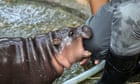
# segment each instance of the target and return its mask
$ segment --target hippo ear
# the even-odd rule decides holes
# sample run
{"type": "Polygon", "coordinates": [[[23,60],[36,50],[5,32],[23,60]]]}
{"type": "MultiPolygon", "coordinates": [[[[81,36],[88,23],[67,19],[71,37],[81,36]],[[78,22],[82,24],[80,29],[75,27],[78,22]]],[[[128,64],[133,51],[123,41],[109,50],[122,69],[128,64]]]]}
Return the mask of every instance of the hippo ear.
{"type": "Polygon", "coordinates": [[[54,38],[53,41],[54,46],[55,45],[59,45],[61,43],[61,39],[57,38],[54,38]]]}

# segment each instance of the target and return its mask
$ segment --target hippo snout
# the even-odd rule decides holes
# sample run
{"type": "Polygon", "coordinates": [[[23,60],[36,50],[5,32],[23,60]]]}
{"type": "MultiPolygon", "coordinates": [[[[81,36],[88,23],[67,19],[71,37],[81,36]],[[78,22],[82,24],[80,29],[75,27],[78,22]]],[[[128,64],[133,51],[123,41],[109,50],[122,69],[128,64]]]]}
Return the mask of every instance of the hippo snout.
{"type": "Polygon", "coordinates": [[[86,25],[83,25],[79,26],[75,28],[74,28],[69,32],[70,34],[70,36],[74,37],[72,38],[80,37],[80,36],[84,39],[90,39],[93,35],[90,27],[86,25]]]}

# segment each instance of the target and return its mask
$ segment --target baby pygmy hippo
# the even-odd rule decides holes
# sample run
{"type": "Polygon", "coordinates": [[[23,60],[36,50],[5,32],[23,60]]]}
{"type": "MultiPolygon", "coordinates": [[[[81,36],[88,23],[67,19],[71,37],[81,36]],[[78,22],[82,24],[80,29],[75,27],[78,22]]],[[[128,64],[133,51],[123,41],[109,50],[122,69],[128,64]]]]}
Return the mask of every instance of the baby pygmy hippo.
{"type": "Polygon", "coordinates": [[[76,28],[66,28],[40,35],[35,36],[37,37],[31,38],[10,38],[6,37],[0,38],[0,84],[50,84],[63,73],[63,69],[66,68],[70,68],[72,64],[82,59],[89,57],[91,55],[90,51],[84,50],[82,40],[85,39],[89,39],[92,35],[91,31],[89,27],[85,25],[83,25],[76,28]]]}

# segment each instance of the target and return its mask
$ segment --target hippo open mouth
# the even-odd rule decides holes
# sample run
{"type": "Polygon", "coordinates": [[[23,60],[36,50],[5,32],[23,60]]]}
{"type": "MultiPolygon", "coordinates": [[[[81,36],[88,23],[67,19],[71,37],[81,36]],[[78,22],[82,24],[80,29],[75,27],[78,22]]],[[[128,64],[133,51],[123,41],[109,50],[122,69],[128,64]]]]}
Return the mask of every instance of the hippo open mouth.
{"type": "Polygon", "coordinates": [[[72,42],[73,41],[79,37],[81,37],[84,39],[89,39],[92,35],[91,31],[89,27],[85,25],[80,26],[75,28],[66,28],[55,31],[50,32],[46,34],[38,35],[36,37],[32,38],[31,37],[27,38],[18,38],[20,37],[14,38],[10,38],[6,37],[0,38],[0,68],[1,66],[0,73],[0,84],[48,84],[52,83],[52,81],[59,76],[56,71],[52,65],[51,61],[51,57],[54,56],[63,50],[65,46],[71,44],[72,42]]]}

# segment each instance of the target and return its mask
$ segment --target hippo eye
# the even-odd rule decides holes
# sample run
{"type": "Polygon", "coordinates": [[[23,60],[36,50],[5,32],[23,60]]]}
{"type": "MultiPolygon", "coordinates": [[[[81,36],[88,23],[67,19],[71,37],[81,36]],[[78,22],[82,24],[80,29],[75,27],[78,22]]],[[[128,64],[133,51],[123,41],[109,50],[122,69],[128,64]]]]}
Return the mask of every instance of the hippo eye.
{"type": "Polygon", "coordinates": [[[60,39],[56,38],[54,39],[53,40],[53,44],[56,45],[60,45],[61,41],[60,39]]]}
{"type": "Polygon", "coordinates": [[[73,32],[71,30],[69,33],[69,36],[73,36],[73,32]]]}

